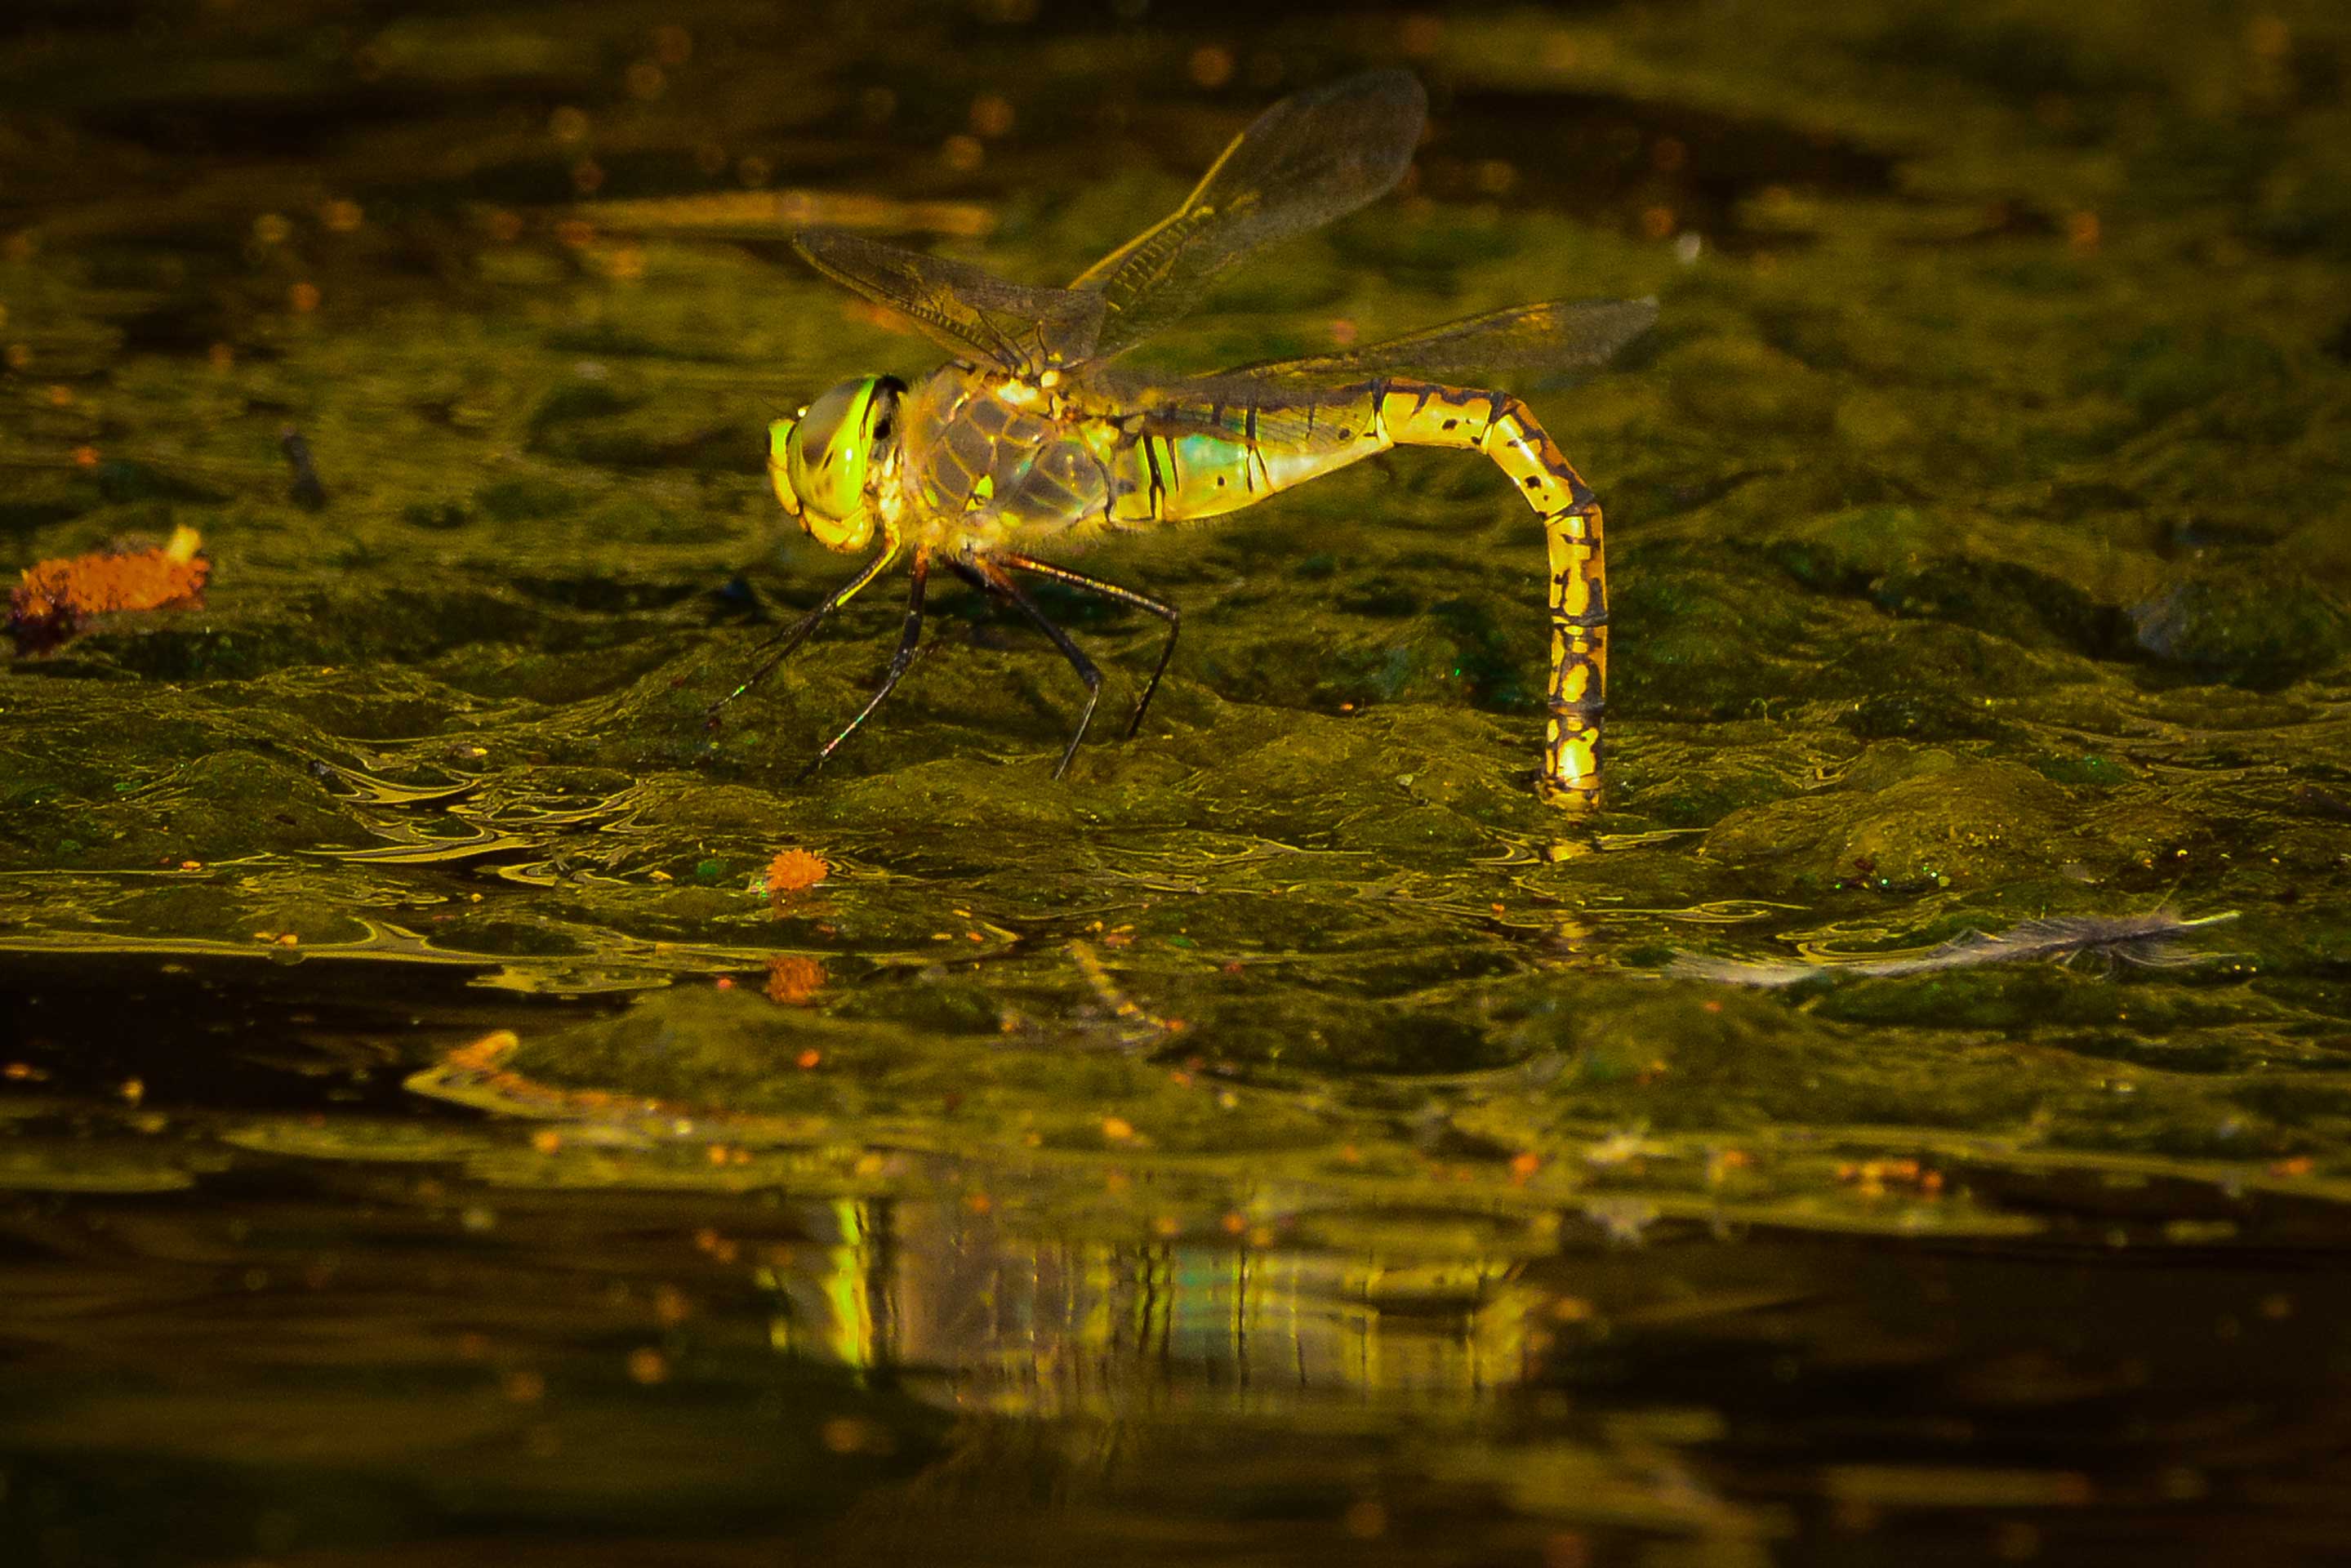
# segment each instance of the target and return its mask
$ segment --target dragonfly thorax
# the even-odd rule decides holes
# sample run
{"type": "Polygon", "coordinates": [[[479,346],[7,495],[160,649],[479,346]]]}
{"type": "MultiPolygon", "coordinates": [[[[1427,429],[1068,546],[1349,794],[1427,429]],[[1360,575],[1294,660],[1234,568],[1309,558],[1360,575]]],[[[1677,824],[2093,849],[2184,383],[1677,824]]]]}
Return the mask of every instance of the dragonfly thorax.
{"type": "Polygon", "coordinates": [[[794,416],[771,423],[768,471],[778,501],[818,542],[831,549],[854,552],[866,547],[874,528],[873,499],[878,482],[888,474],[896,436],[894,413],[905,384],[892,376],[865,376],[836,385],[794,416]]]}

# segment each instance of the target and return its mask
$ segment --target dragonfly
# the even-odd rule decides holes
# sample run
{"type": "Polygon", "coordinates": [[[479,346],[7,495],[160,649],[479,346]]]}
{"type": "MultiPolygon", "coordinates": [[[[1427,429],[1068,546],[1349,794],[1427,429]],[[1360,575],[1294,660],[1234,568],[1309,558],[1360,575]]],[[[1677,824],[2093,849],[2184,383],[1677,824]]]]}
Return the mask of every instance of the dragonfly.
{"type": "Polygon", "coordinates": [[[750,690],[841,609],[904,558],[912,586],[896,650],[872,700],[807,765],[811,774],[874,714],[915,661],[931,571],[940,566],[1026,617],[1075,670],[1087,694],[1053,776],[1064,775],[1092,726],[1104,678],[1084,651],[1037,605],[1022,580],[1055,582],[1159,619],[1165,641],[1125,728],[1135,735],[1174,654],[1182,620],[1176,605],[1050,559],[1109,536],[1218,517],[1399,445],[1479,452],[1495,463],[1541,518],[1547,547],[1550,668],[1537,790],[1547,800],[1576,809],[1599,802],[1608,624],[1602,510],[1591,489],[1519,397],[1463,382],[1486,371],[1578,370],[1600,365],[1656,320],[1655,300],[1548,301],[1491,311],[1364,347],[1186,377],[1123,368],[1120,356],[1186,313],[1226,269],[1253,251],[1329,223],[1384,195],[1401,181],[1421,140],[1427,100],[1409,72],[1380,70],[1293,95],[1270,107],[1232,141],[1177,209],[1060,288],[1011,284],[973,265],[828,229],[796,234],[793,246],[816,271],[875,303],[951,352],[952,361],[915,383],[874,374],[846,380],[769,429],[768,471],[778,503],[820,545],[842,553],[872,552],[858,571],[759,650],[769,655],[710,713],[750,690]]]}

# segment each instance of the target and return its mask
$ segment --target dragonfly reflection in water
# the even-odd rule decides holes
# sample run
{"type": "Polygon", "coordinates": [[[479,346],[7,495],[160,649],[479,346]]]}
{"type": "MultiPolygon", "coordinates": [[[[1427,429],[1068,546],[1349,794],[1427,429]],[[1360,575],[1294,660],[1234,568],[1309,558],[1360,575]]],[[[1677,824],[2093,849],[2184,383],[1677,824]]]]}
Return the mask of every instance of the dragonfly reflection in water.
{"type": "Polygon", "coordinates": [[[1021,590],[1016,573],[1061,583],[1158,616],[1169,628],[1161,656],[1126,727],[1134,735],[1174,652],[1180,621],[1175,606],[1039,558],[1102,535],[1218,516],[1399,444],[1458,448],[1491,457],[1541,517],[1548,543],[1551,667],[1538,789],[1564,804],[1597,801],[1608,627],[1601,510],[1588,486],[1517,397],[1453,383],[1485,369],[1554,370],[1596,366],[1655,320],[1655,301],[1548,302],[1504,308],[1364,348],[1184,379],[1121,371],[1118,357],[1191,307],[1223,269],[1258,247],[1330,222],[1387,193],[1401,178],[1422,135],[1426,95],[1408,73],[1364,75],[1277,102],[1231,143],[1179,209],[1060,288],[1013,286],[970,266],[833,232],[804,232],[794,244],[817,270],[899,314],[956,357],[914,386],[881,375],[845,382],[770,430],[769,470],[778,498],[820,544],[842,552],[875,551],[860,571],[769,644],[773,654],[718,706],[750,689],[822,622],[906,554],[912,593],[896,653],[870,703],[810,764],[817,768],[878,708],[914,659],[930,568],[940,563],[1031,620],[1078,672],[1089,694],[1055,776],[1066,770],[1093,716],[1102,678],[1092,661],[1021,590]]]}

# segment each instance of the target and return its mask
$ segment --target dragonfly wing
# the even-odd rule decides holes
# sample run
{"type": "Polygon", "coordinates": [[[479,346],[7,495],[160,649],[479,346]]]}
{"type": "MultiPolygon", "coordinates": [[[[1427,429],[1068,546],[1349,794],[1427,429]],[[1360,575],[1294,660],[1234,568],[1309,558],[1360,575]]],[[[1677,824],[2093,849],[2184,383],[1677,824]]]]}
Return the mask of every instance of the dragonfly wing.
{"type": "Polygon", "coordinates": [[[1332,221],[1383,195],[1401,179],[1417,145],[1426,116],[1426,95],[1416,79],[1405,71],[1380,71],[1286,98],[1267,110],[1229,145],[1176,213],[1097,263],[1071,287],[1101,297],[1105,310],[1094,352],[1106,359],[1129,348],[1189,309],[1217,274],[1253,249],[1332,221]]]}
{"type": "Polygon", "coordinates": [[[1023,378],[1092,357],[1105,309],[1103,298],[1085,291],[1011,285],[970,264],[908,250],[838,231],[811,229],[794,235],[793,246],[816,271],[904,317],[922,332],[957,355],[1023,378]]]}
{"type": "Polygon", "coordinates": [[[1636,300],[1551,301],[1511,307],[1440,325],[1371,345],[1333,353],[1242,367],[1210,380],[1236,378],[1259,383],[1329,384],[1383,373],[1448,382],[1501,371],[1561,371],[1601,366],[1655,323],[1659,307],[1654,298],[1636,300]]]}
{"type": "Polygon", "coordinates": [[[1207,407],[1256,410],[1261,437],[1278,414],[1296,413],[1302,432],[1308,409],[1321,411],[1381,376],[1479,384],[1490,371],[1569,371],[1599,366],[1653,324],[1658,312],[1654,298],[1630,301],[1553,301],[1512,307],[1341,352],[1245,366],[1207,375],[1166,379],[1101,365],[1082,372],[1092,394],[1109,406],[1146,412],[1207,407]]]}

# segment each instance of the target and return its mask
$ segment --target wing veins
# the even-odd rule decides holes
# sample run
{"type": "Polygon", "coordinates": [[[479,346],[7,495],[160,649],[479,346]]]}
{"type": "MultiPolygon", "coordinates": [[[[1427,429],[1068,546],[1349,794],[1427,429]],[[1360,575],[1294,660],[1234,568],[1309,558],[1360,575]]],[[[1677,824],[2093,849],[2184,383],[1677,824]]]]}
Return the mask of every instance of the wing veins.
{"type": "Polygon", "coordinates": [[[1058,365],[1073,364],[1091,357],[1104,308],[1100,298],[1081,291],[1010,284],[971,264],[916,252],[833,230],[809,230],[794,235],[793,246],[810,265],[827,277],[899,315],[952,352],[1024,377],[1058,365]]]}
{"type": "Polygon", "coordinates": [[[1418,142],[1426,114],[1426,95],[1409,72],[1372,72],[1286,99],[1270,107],[1227,147],[1176,211],[1099,261],[1072,283],[1072,289],[1101,294],[1104,301],[1104,321],[1094,349],[1098,358],[1113,358],[1186,312],[1218,274],[1251,251],[1332,221],[1383,195],[1401,179],[1418,142]]]}

